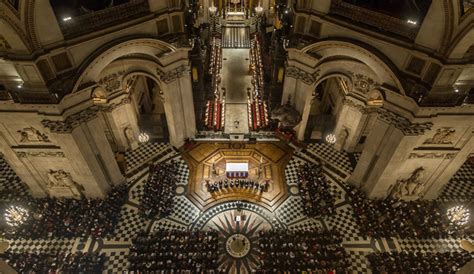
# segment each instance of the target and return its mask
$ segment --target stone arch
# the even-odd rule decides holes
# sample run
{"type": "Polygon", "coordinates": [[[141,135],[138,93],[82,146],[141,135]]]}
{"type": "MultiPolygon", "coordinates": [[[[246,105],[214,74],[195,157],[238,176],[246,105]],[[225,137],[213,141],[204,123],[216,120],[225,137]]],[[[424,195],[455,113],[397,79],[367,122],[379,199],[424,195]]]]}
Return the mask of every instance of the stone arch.
{"type": "Polygon", "coordinates": [[[111,63],[119,58],[129,55],[136,54],[145,55],[149,60],[153,60],[158,64],[160,64],[160,57],[167,53],[176,52],[177,50],[175,47],[163,41],[151,38],[137,38],[135,39],[129,39],[116,41],[111,43],[105,45],[97,50],[97,53],[90,56],[85,60],[79,68],[77,79],[74,82],[74,86],[71,92],[76,92],[81,85],[97,81],[97,78],[104,69],[111,63]]]}
{"type": "MultiPolygon", "coordinates": [[[[471,23],[466,27],[457,35],[448,51],[448,58],[453,59],[459,59],[463,58],[466,52],[473,46],[474,36],[474,23],[471,23]]],[[[474,13],[471,13],[473,16],[470,17],[474,17],[474,13]]]]}
{"type": "Polygon", "coordinates": [[[304,53],[311,56],[321,56],[316,65],[317,68],[327,62],[325,61],[336,56],[343,56],[349,59],[356,60],[366,65],[375,73],[382,83],[391,86],[405,96],[405,92],[402,84],[399,79],[399,70],[390,59],[376,49],[370,46],[357,41],[349,41],[346,39],[333,39],[329,40],[324,40],[310,45],[300,50],[304,53]]]}
{"type": "Polygon", "coordinates": [[[4,38],[10,43],[12,50],[28,52],[33,48],[25,33],[22,29],[18,16],[8,8],[1,7],[8,4],[0,3],[0,35],[5,36],[4,38]]]}

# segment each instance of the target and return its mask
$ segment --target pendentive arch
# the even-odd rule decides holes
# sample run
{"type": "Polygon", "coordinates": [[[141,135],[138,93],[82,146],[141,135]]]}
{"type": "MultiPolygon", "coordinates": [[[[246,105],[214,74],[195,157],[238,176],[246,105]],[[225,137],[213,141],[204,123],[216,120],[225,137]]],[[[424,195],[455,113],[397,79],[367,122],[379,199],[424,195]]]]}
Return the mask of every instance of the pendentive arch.
{"type": "Polygon", "coordinates": [[[401,94],[405,95],[405,91],[398,75],[400,74],[398,69],[394,63],[385,55],[376,49],[359,41],[354,40],[337,38],[337,39],[331,38],[333,39],[320,41],[303,48],[301,51],[306,54],[321,57],[320,61],[316,66],[316,67],[323,63],[325,59],[334,57],[335,56],[346,56],[350,59],[355,59],[365,64],[373,71],[374,71],[382,83],[396,88],[401,94]]]}
{"type": "Polygon", "coordinates": [[[74,82],[72,92],[76,92],[81,85],[97,81],[100,74],[110,63],[124,56],[136,54],[145,55],[159,63],[159,58],[164,54],[178,51],[175,47],[163,41],[152,38],[142,38],[126,39],[123,38],[107,44],[97,50],[95,54],[93,54],[86,59],[78,69],[77,77],[74,82]]]}

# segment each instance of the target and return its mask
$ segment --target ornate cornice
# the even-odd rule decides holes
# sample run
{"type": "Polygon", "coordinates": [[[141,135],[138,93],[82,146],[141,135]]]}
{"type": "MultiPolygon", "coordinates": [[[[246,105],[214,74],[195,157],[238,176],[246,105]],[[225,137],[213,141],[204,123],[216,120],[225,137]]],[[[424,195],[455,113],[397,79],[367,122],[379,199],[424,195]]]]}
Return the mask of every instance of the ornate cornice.
{"type": "Polygon", "coordinates": [[[297,67],[293,66],[288,66],[286,69],[286,77],[288,77],[301,80],[306,84],[310,85],[314,83],[315,83],[319,76],[319,70],[313,73],[309,73],[297,67]]]}
{"type": "Polygon", "coordinates": [[[166,84],[168,84],[186,75],[189,75],[190,71],[190,67],[187,65],[181,65],[175,69],[165,72],[159,69],[158,68],[157,72],[161,80],[162,81],[166,84]]]}
{"type": "Polygon", "coordinates": [[[409,136],[423,135],[426,130],[430,130],[434,124],[430,122],[418,123],[411,123],[408,119],[397,114],[393,112],[387,110],[383,108],[378,108],[378,118],[386,123],[394,126],[398,129],[402,131],[404,135],[409,136]]]}
{"type": "Polygon", "coordinates": [[[130,98],[124,98],[118,103],[108,105],[104,106],[99,106],[95,105],[88,108],[76,114],[74,114],[68,117],[63,121],[55,121],[46,119],[41,121],[45,128],[49,128],[51,132],[60,134],[64,134],[71,133],[74,128],[78,127],[81,123],[85,123],[92,120],[96,118],[99,112],[110,112],[122,105],[130,103],[130,98]]]}

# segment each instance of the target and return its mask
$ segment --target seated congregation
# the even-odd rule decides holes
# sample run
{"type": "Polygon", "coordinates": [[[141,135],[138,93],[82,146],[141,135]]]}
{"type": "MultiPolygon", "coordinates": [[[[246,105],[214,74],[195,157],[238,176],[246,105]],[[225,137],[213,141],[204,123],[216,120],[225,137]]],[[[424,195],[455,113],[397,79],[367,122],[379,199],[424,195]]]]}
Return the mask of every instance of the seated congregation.
{"type": "MultiPolygon", "coordinates": [[[[67,199],[45,198],[38,199],[28,198],[14,202],[29,212],[27,218],[23,222],[13,226],[5,226],[2,230],[2,236],[9,238],[25,238],[29,239],[59,237],[63,238],[84,237],[104,237],[112,233],[120,218],[121,212],[121,208],[127,198],[127,188],[125,184],[112,189],[104,200],[98,199],[67,199]]],[[[4,211],[10,203],[2,203],[4,211]]]]}
{"type": "Polygon", "coordinates": [[[152,271],[163,271],[168,274],[170,270],[176,271],[173,273],[208,273],[211,271],[216,271],[218,266],[218,233],[215,231],[189,231],[167,230],[161,229],[148,234],[145,232],[141,232],[133,239],[128,259],[130,263],[129,270],[133,271],[149,273],[152,271]]]}
{"type": "Polygon", "coordinates": [[[106,259],[105,254],[91,253],[74,253],[60,254],[62,253],[54,254],[50,254],[44,253],[40,254],[36,253],[12,253],[8,252],[0,255],[0,258],[4,259],[13,269],[19,273],[67,273],[76,274],[80,273],[89,274],[99,274],[103,272],[104,266],[106,259]]]}
{"type": "Polygon", "coordinates": [[[287,271],[290,273],[299,273],[316,271],[323,271],[320,273],[343,273],[349,268],[348,256],[342,245],[342,237],[337,231],[319,230],[283,231],[281,230],[272,230],[268,231],[261,231],[259,235],[259,241],[258,245],[260,252],[260,267],[256,273],[278,273],[278,271],[287,271]]]}
{"type": "Polygon", "coordinates": [[[175,161],[172,161],[168,163],[160,163],[150,166],[150,174],[144,188],[144,192],[140,202],[140,208],[143,215],[148,218],[156,218],[154,217],[162,218],[171,214],[174,202],[173,200],[176,187],[176,183],[177,165],[175,161]]]}

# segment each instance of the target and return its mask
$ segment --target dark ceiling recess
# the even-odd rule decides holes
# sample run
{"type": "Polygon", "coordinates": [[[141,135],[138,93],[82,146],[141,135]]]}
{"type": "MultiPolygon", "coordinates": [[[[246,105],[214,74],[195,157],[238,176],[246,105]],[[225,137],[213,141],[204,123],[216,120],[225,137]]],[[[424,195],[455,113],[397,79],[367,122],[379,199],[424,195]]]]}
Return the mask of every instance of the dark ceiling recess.
{"type": "Polygon", "coordinates": [[[422,22],[431,4],[432,0],[343,0],[343,2],[349,3],[355,5],[368,9],[381,13],[404,20],[413,20],[418,22],[422,22]]]}
{"type": "Polygon", "coordinates": [[[51,5],[55,13],[58,18],[71,17],[78,16],[86,13],[105,9],[109,7],[118,5],[129,2],[129,0],[70,0],[66,1],[62,0],[50,0],[51,5]]]}

